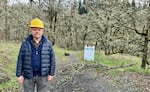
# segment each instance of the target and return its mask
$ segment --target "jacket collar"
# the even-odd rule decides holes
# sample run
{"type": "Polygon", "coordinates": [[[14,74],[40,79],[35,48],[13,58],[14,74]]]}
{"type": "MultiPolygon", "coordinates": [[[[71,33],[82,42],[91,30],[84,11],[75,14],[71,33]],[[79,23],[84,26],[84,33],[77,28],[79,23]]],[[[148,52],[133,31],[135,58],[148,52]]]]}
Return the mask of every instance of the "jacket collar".
{"type": "MultiPolygon", "coordinates": [[[[31,42],[33,40],[33,36],[31,35],[30,35],[26,38],[26,42],[27,41],[31,42]]],[[[43,35],[42,36],[42,40],[41,38],[42,42],[44,42],[48,39],[43,35]]]]}

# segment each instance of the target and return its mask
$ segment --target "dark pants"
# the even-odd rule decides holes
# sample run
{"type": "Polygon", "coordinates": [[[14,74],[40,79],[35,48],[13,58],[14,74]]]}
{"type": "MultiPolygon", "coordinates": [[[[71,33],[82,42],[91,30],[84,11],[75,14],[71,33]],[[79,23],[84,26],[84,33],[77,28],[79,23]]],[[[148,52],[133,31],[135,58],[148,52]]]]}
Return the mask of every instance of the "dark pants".
{"type": "Polygon", "coordinates": [[[47,91],[47,86],[48,82],[47,77],[35,77],[31,79],[24,79],[23,88],[24,92],[45,92],[47,91]],[[35,90],[36,90],[37,91],[35,91],[35,90]]]}

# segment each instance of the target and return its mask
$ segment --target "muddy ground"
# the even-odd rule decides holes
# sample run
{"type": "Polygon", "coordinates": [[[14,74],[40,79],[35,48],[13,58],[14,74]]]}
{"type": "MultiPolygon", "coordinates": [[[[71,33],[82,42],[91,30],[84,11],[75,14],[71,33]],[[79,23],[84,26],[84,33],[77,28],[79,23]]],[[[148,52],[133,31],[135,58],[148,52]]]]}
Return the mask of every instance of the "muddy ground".
{"type": "MultiPolygon", "coordinates": [[[[57,59],[57,70],[56,75],[54,80],[49,83],[49,92],[150,92],[150,76],[148,75],[142,75],[134,73],[130,73],[122,72],[117,76],[112,76],[112,75],[107,72],[109,71],[97,72],[96,69],[96,64],[92,64],[92,65],[86,62],[80,62],[76,55],[76,53],[72,53],[69,57],[68,55],[68,61],[66,62],[61,61],[61,59],[57,59]]],[[[102,69],[105,67],[101,67],[102,69]]]]}

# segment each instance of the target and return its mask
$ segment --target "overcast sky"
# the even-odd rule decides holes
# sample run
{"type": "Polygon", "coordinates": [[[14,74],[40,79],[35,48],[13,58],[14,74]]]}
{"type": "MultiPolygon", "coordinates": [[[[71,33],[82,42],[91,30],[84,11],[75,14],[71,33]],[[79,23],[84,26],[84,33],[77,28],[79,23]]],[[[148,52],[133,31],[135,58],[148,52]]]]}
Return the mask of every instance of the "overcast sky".
{"type": "Polygon", "coordinates": [[[13,4],[17,3],[17,1],[24,3],[28,3],[30,1],[28,0],[8,0],[8,2],[10,5],[13,4]]]}
{"type": "MultiPolygon", "coordinates": [[[[135,0],[136,3],[143,3],[145,0],[135,0]]],[[[132,0],[129,0],[129,2],[132,2],[132,0]]],[[[146,0],[147,1],[149,0],[146,0]]]]}
{"type": "MultiPolygon", "coordinates": [[[[9,0],[10,5],[11,4],[16,3],[16,1],[18,1],[24,3],[28,3],[30,1],[28,0],[9,0]]],[[[145,0],[136,0],[134,1],[138,4],[139,3],[143,4],[143,2],[141,2],[145,0]]],[[[129,2],[132,2],[132,0],[129,0],[129,2]]],[[[36,1],[38,0],[33,0],[36,1]]]]}

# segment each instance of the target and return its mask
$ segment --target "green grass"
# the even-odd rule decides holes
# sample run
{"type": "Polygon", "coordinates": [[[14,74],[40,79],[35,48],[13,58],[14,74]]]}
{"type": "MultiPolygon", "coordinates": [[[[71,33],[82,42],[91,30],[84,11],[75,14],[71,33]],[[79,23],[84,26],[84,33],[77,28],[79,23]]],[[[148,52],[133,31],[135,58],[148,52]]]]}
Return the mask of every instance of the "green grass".
{"type": "MultiPolygon", "coordinates": [[[[113,70],[110,70],[111,73],[115,75],[116,74],[118,74],[123,71],[130,72],[134,72],[142,74],[150,74],[150,68],[145,69],[141,69],[141,58],[134,56],[123,54],[106,55],[105,55],[104,52],[100,51],[102,52],[95,52],[94,61],[89,63],[96,63],[94,62],[99,63],[103,65],[105,65],[110,67],[123,66],[133,64],[137,64],[131,67],[122,68],[113,70]]],[[[84,61],[83,58],[84,53],[82,52],[77,55],[81,58],[81,61],[84,61]]]]}
{"type": "Polygon", "coordinates": [[[0,90],[5,89],[9,89],[13,87],[16,87],[17,89],[18,84],[16,78],[14,77],[12,78],[10,78],[12,79],[8,81],[0,84],[0,90]]]}
{"type": "Polygon", "coordinates": [[[7,74],[9,77],[11,79],[6,82],[0,84],[0,90],[10,88],[16,86],[17,86],[17,79],[15,75],[16,62],[17,60],[18,52],[20,45],[20,44],[15,43],[11,42],[13,43],[0,42],[0,54],[4,57],[1,57],[0,62],[2,64],[2,68],[7,74]]]}

